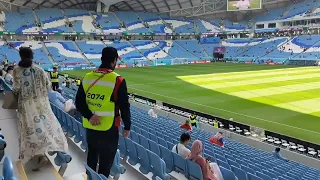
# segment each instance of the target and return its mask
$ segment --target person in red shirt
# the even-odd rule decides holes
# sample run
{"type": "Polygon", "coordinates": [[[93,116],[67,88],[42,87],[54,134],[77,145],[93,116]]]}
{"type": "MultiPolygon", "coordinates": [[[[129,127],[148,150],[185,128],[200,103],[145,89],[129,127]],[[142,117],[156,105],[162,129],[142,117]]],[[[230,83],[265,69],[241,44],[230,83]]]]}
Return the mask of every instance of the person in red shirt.
{"type": "Polygon", "coordinates": [[[185,120],[187,121],[182,125],[181,124],[180,128],[185,129],[188,131],[192,131],[192,127],[189,120],[185,120]]]}
{"type": "Polygon", "coordinates": [[[221,147],[224,147],[223,138],[223,134],[222,132],[218,132],[208,140],[211,142],[211,143],[221,147]]]}

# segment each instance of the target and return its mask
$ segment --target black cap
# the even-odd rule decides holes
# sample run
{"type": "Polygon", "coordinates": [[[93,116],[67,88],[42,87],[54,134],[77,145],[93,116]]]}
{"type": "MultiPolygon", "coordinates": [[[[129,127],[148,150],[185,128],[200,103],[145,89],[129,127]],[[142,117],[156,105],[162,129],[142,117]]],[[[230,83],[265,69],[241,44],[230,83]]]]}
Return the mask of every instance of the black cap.
{"type": "Polygon", "coordinates": [[[119,57],[118,54],[117,49],[116,49],[113,47],[105,47],[102,51],[102,58],[101,56],[102,63],[108,63],[113,61],[117,58],[119,57]]]}

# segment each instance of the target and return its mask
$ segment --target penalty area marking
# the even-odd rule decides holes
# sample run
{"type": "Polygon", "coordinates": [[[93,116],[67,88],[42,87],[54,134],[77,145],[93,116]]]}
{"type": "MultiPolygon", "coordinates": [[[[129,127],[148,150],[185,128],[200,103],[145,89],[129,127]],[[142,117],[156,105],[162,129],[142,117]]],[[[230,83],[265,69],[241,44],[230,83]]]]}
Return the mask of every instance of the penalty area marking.
{"type": "Polygon", "coordinates": [[[196,105],[208,108],[215,109],[217,110],[226,112],[238,115],[245,117],[246,117],[263,121],[279,125],[304,131],[314,133],[320,135],[320,133],[318,132],[313,131],[297,127],[284,124],[260,118],[248,115],[235,112],[223,109],[210,106],[205,105],[198,103],[193,102],[168,96],[156,93],[143,90],[134,88],[132,87],[128,87],[135,90],[155,95],[160,96],[171,99],[179,101],[196,105]]]}

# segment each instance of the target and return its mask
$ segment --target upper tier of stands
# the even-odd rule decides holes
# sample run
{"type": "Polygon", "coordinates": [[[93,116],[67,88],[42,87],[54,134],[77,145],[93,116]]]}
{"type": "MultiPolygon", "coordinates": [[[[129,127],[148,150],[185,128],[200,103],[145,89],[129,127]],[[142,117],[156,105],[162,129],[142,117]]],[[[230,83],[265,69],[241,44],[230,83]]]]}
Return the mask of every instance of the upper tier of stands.
{"type": "Polygon", "coordinates": [[[187,20],[179,18],[171,18],[164,14],[160,14],[145,12],[121,11],[110,12],[107,14],[98,14],[94,12],[90,12],[85,10],[67,9],[63,10],[56,8],[42,8],[33,10],[20,8],[16,11],[5,12],[5,22],[4,26],[5,30],[18,33],[44,31],[42,32],[52,33],[61,32],[59,33],[84,32],[90,33],[93,32],[97,32],[116,33],[128,32],[129,33],[199,33],[236,30],[243,30],[250,29],[254,23],[251,22],[267,21],[303,17],[309,15],[319,15],[317,8],[320,8],[320,3],[316,0],[305,0],[302,2],[294,3],[282,8],[267,10],[265,12],[250,19],[248,18],[239,22],[232,22],[229,20],[214,19],[210,21],[196,20],[187,20]],[[40,22],[42,26],[41,28],[36,26],[36,22],[40,22]],[[73,28],[68,26],[67,22],[71,22],[73,24],[73,28]]]}
{"type": "Polygon", "coordinates": [[[243,61],[270,60],[277,62],[282,63],[289,59],[300,60],[317,60],[320,56],[320,35],[299,35],[301,36],[287,37],[259,38],[247,39],[232,39],[222,40],[221,43],[207,43],[202,44],[196,40],[157,40],[153,41],[147,40],[137,40],[113,42],[114,41],[79,41],[75,42],[65,41],[50,41],[44,43],[36,41],[16,42],[0,42],[0,55],[4,58],[8,58],[9,62],[16,62],[20,60],[18,50],[22,46],[28,46],[32,48],[34,52],[35,62],[45,65],[51,66],[54,62],[62,65],[88,64],[87,59],[97,65],[100,65],[101,53],[102,49],[107,46],[112,46],[116,48],[121,59],[125,64],[130,65],[140,60],[159,60],[158,63],[163,62],[170,62],[174,58],[182,58],[190,61],[195,60],[206,59],[213,56],[213,51],[215,47],[222,46],[226,47],[226,52],[225,57],[243,61]]]}

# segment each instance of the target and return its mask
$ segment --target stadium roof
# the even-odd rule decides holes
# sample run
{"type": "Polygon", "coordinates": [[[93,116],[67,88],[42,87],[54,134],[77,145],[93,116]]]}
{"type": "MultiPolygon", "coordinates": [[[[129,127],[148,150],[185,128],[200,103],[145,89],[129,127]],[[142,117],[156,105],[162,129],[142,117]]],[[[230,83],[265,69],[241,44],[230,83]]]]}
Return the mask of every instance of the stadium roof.
{"type": "MultiPolygon", "coordinates": [[[[182,16],[188,16],[187,11],[193,15],[196,11],[204,11],[203,14],[207,14],[204,9],[214,12],[226,10],[227,0],[123,0],[125,1],[117,0],[101,0],[99,1],[110,3],[106,6],[113,10],[122,10],[129,11],[127,10],[140,11],[152,12],[159,13],[163,13],[170,12],[170,14],[174,14],[182,16]],[[182,13],[181,10],[185,10],[185,14],[182,13]]],[[[96,10],[97,4],[97,0],[0,0],[0,10],[8,10],[15,9],[11,7],[21,7],[37,8],[41,7],[52,8],[58,8],[69,9],[67,8],[77,9],[96,10]]],[[[262,0],[264,5],[277,3],[279,2],[288,1],[290,0],[262,0]]]]}

